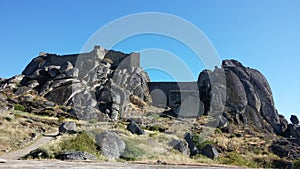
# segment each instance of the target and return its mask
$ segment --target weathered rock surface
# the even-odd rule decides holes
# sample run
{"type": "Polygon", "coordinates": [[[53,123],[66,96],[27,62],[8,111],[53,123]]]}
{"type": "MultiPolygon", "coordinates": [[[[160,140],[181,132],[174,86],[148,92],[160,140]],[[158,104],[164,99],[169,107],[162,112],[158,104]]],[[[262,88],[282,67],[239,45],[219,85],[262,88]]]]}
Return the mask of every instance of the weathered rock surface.
{"type": "Polygon", "coordinates": [[[106,131],[96,136],[96,142],[97,144],[100,148],[103,155],[109,159],[117,159],[124,153],[126,145],[124,142],[116,133],[112,132],[106,131]]]}
{"type": "Polygon", "coordinates": [[[172,140],[171,144],[170,142],[170,146],[171,146],[175,149],[179,151],[183,154],[189,156],[190,156],[190,151],[188,142],[185,140],[172,140]]]}
{"type": "Polygon", "coordinates": [[[288,136],[295,138],[300,138],[300,125],[297,125],[289,124],[288,131],[289,129],[289,133],[290,135],[288,136]]]}
{"type": "Polygon", "coordinates": [[[300,149],[299,145],[296,144],[288,141],[286,140],[277,140],[276,142],[275,140],[269,148],[271,152],[272,152],[281,158],[286,158],[291,160],[295,160],[300,158],[300,149]]]}
{"type": "Polygon", "coordinates": [[[293,163],[289,161],[285,160],[274,160],[272,165],[273,165],[274,168],[279,169],[294,169],[293,163]]]}
{"type": "Polygon", "coordinates": [[[217,127],[221,129],[226,128],[227,127],[229,123],[226,117],[222,116],[221,117],[219,123],[217,127]]]}
{"type": "MultiPolygon", "coordinates": [[[[284,117],[280,116],[275,108],[271,89],[265,77],[257,70],[245,67],[237,61],[233,60],[225,60],[222,64],[222,68],[212,71],[204,70],[199,76],[198,83],[200,94],[200,100],[204,103],[205,113],[217,114],[221,115],[224,113],[229,122],[230,122],[247,127],[252,126],[256,131],[271,132],[281,135],[287,130],[287,123],[284,117]]],[[[225,123],[224,119],[222,119],[222,123],[225,123]]],[[[219,126],[223,128],[223,125],[219,126]]]]}
{"type": "Polygon", "coordinates": [[[215,147],[209,144],[208,143],[205,147],[200,150],[200,154],[201,154],[211,159],[214,159],[219,157],[219,154],[215,147]]]}
{"type": "MultiPolygon", "coordinates": [[[[23,76],[17,77],[13,81],[22,81],[23,88],[18,89],[17,94],[22,94],[27,88],[36,90],[42,96],[59,105],[73,106],[73,115],[78,115],[78,118],[88,120],[93,119],[106,121],[106,118],[97,118],[105,116],[99,113],[108,115],[112,121],[116,121],[121,116],[129,111],[130,96],[135,96],[139,98],[147,104],[151,104],[151,99],[147,83],[150,81],[149,77],[139,65],[139,54],[126,54],[119,52],[106,50],[100,47],[96,46],[94,50],[88,53],[60,56],[53,54],[42,53],[41,55],[33,59],[28,65],[23,72],[23,76]],[[85,109],[92,110],[94,107],[93,111],[80,111],[85,109]],[[95,111],[97,108],[99,112],[95,111]]],[[[7,83],[12,85],[15,83],[7,83]]]]}
{"type": "MultiPolygon", "coordinates": [[[[42,115],[48,115],[58,117],[74,117],[92,122],[96,119],[98,121],[118,121],[123,116],[129,117],[133,110],[143,113],[143,107],[152,103],[148,85],[150,80],[147,74],[133,59],[135,55],[95,48],[92,52],[83,54],[59,56],[52,54],[42,54],[33,60],[26,68],[21,75],[6,79],[0,79],[0,111],[5,111],[11,109],[42,115]]],[[[290,118],[292,124],[288,124],[288,122],[275,108],[271,89],[266,79],[259,71],[246,67],[234,60],[224,60],[221,68],[217,68],[213,71],[205,70],[199,76],[197,83],[193,82],[186,84],[185,93],[178,90],[170,90],[163,93],[163,102],[166,108],[167,103],[172,106],[166,111],[174,113],[176,117],[185,118],[193,118],[203,115],[208,115],[213,118],[208,118],[209,124],[205,127],[217,127],[226,132],[232,132],[234,128],[243,129],[248,132],[240,132],[254,135],[259,133],[277,138],[273,133],[286,137],[287,139],[275,141],[269,149],[282,158],[297,159],[300,153],[299,147],[300,133],[299,120],[295,115],[290,118]],[[176,99],[179,93],[184,98],[176,99]],[[189,87],[194,83],[195,88],[189,87]]],[[[124,152],[126,146],[124,142],[115,132],[105,132],[97,135],[96,140],[104,156],[110,159],[118,159],[124,152]]],[[[170,145],[184,154],[191,156],[201,154],[213,159],[218,157],[218,153],[212,145],[208,145],[199,151],[195,145],[193,136],[191,131],[185,135],[184,140],[177,140],[170,145]]],[[[76,123],[63,123],[59,128],[60,133],[76,133],[76,123]]],[[[126,127],[131,133],[140,135],[145,133],[142,128],[133,121],[126,127]]],[[[86,158],[83,152],[67,152],[64,159],[82,160],[86,158]]],[[[194,130],[200,130],[197,125],[194,130]]],[[[161,132],[167,131],[163,128],[161,132]]],[[[39,154],[44,152],[34,152],[39,154]]]]}
{"type": "Polygon", "coordinates": [[[96,156],[95,156],[91,154],[86,152],[77,151],[74,151],[70,152],[65,152],[57,155],[56,158],[62,160],[66,161],[67,160],[77,160],[81,161],[86,160],[97,160],[96,156]]]}
{"type": "Polygon", "coordinates": [[[295,115],[291,115],[290,119],[292,123],[292,124],[297,125],[299,125],[299,120],[297,116],[295,115]]]}

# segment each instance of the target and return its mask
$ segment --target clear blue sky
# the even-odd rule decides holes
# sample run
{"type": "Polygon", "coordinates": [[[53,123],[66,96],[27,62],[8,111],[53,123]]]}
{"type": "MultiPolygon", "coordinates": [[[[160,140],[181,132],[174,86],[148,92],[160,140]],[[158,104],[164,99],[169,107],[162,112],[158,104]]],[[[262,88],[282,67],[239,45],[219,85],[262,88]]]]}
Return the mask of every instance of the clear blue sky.
{"type": "MultiPolygon", "coordinates": [[[[41,51],[60,54],[79,53],[84,44],[93,33],[106,24],[120,17],[139,12],[160,12],[173,14],[189,21],[203,31],[214,45],[221,59],[237,59],[247,66],[260,70],[267,78],[273,90],[277,109],[289,118],[290,113],[300,115],[299,111],[300,92],[299,88],[300,78],[299,74],[300,52],[300,1],[294,0],[281,1],[283,0],[249,0],[245,1],[235,0],[218,1],[214,0],[154,0],[150,1],[142,0],[97,0],[93,1],[55,0],[42,1],[38,0],[25,1],[21,0],[2,0],[0,4],[0,46],[1,52],[0,77],[8,77],[21,73],[27,63],[41,51]]],[[[142,37],[134,37],[118,44],[115,49],[127,52],[138,51],[144,48],[158,48],[173,52],[183,59],[192,53],[175,41],[162,37],[149,35],[142,37]]],[[[193,73],[198,74],[204,66],[190,63],[193,73]]],[[[151,77],[156,80],[160,80],[161,76],[151,77]]]]}

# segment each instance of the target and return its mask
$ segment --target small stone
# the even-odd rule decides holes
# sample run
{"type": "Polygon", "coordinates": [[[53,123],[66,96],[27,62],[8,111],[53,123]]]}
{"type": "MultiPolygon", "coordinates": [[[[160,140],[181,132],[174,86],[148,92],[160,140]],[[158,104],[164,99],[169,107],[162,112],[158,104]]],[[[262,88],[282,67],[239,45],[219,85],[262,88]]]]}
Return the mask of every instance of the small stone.
{"type": "Polygon", "coordinates": [[[76,123],[72,122],[66,122],[62,123],[59,127],[59,133],[65,134],[63,133],[74,134],[77,132],[76,127],[76,123]]]}
{"type": "Polygon", "coordinates": [[[131,122],[127,125],[127,130],[128,130],[133,134],[141,135],[145,134],[144,130],[139,126],[138,126],[136,122],[132,120],[128,120],[131,122]]]}
{"type": "Polygon", "coordinates": [[[200,154],[201,154],[211,159],[214,159],[219,157],[218,151],[215,149],[215,147],[209,144],[204,147],[204,148],[200,150],[200,154]]]}
{"type": "Polygon", "coordinates": [[[55,103],[50,101],[46,101],[44,104],[47,106],[51,107],[55,107],[56,104],[55,103]]]}
{"type": "Polygon", "coordinates": [[[223,116],[221,116],[219,123],[217,127],[221,129],[226,128],[228,125],[228,120],[223,116]]]}
{"type": "Polygon", "coordinates": [[[171,146],[175,149],[179,151],[183,154],[189,156],[190,156],[190,150],[188,144],[186,140],[172,140],[171,144],[170,142],[170,146],[171,146]]]}

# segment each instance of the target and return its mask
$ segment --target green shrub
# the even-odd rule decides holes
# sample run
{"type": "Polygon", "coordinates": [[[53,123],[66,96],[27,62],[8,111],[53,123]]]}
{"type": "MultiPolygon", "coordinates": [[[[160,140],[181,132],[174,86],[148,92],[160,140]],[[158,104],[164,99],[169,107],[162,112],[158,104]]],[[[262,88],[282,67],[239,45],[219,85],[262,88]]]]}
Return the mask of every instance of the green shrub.
{"type": "Polygon", "coordinates": [[[147,128],[151,131],[159,131],[160,127],[158,125],[154,125],[147,128]]]}
{"type": "Polygon", "coordinates": [[[95,155],[98,157],[102,156],[101,155],[101,152],[99,151],[97,146],[93,138],[86,133],[84,132],[79,134],[74,138],[73,138],[63,141],[65,142],[60,143],[61,152],[72,151],[80,151],[87,152],[91,154],[95,155]]]}
{"type": "Polygon", "coordinates": [[[300,169],[300,159],[299,159],[295,161],[294,164],[294,169],[300,169]]]}
{"type": "Polygon", "coordinates": [[[13,120],[12,117],[9,117],[8,116],[4,117],[5,120],[10,122],[11,121],[13,120]]]}
{"type": "Polygon", "coordinates": [[[193,140],[194,144],[199,150],[203,149],[206,145],[211,144],[209,145],[214,145],[214,142],[210,141],[211,140],[206,140],[205,136],[199,135],[201,134],[193,133],[193,140]]]}
{"type": "Polygon", "coordinates": [[[125,159],[127,161],[134,161],[140,158],[141,158],[142,155],[145,154],[145,151],[142,149],[136,146],[136,144],[134,140],[124,140],[124,141],[126,145],[125,151],[121,158],[125,159]]]}
{"type": "Polygon", "coordinates": [[[19,104],[17,104],[14,106],[14,110],[25,112],[26,110],[26,109],[23,105],[19,104]]]}

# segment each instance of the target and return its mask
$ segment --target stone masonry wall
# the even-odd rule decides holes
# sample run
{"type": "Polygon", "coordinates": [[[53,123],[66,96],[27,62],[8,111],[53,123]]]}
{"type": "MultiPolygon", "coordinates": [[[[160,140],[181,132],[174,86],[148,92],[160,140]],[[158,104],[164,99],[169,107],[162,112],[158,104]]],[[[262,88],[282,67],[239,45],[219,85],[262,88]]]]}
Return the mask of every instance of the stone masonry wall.
{"type": "Polygon", "coordinates": [[[172,96],[172,93],[177,93],[178,96],[178,91],[192,91],[197,92],[198,90],[197,82],[149,82],[148,84],[153,105],[159,107],[167,107],[172,106],[172,102],[173,103],[170,99],[170,96],[172,96]]]}

